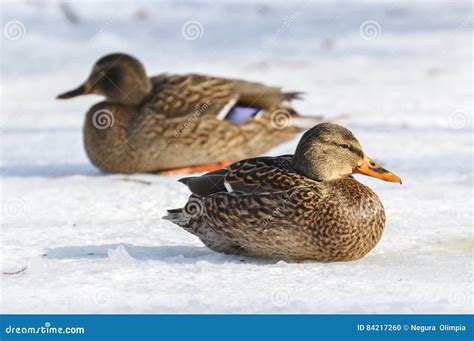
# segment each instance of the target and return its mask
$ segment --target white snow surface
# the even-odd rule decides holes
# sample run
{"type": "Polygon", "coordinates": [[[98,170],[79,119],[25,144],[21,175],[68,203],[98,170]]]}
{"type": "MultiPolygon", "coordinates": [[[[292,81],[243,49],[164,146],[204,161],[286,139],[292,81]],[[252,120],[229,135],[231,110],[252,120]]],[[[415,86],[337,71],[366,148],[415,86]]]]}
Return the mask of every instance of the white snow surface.
{"type": "MultiPolygon", "coordinates": [[[[127,1],[69,2],[80,23],[67,22],[58,2],[2,2],[2,112],[1,123],[2,227],[1,272],[15,272],[26,266],[24,273],[1,276],[1,305],[3,313],[473,313],[473,208],[472,51],[473,13],[470,1],[445,2],[415,1],[365,2],[334,1],[314,2],[127,1]],[[207,249],[197,238],[162,218],[167,209],[184,205],[188,191],[176,178],[144,174],[128,175],[104,175],[90,164],[83,149],[81,127],[87,108],[101,98],[92,96],[66,101],[56,101],[54,96],[83,82],[93,64],[101,55],[117,51],[129,52],[143,61],[149,74],[164,72],[195,72],[250,79],[305,92],[305,99],[294,104],[301,113],[309,115],[350,115],[341,123],[352,130],[368,154],[403,178],[403,186],[358,176],[359,180],[374,189],[386,208],[387,222],[381,242],[363,259],[351,262],[327,263],[269,261],[219,254],[207,249]],[[189,40],[191,33],[182,34],[185,22],[197,22],[197,39],[189,40]],[[376,31],[362,33],[368,21],[376,31]]],[[[292,153],[299,138],[273,149],[269,154],[292,153]]]]}

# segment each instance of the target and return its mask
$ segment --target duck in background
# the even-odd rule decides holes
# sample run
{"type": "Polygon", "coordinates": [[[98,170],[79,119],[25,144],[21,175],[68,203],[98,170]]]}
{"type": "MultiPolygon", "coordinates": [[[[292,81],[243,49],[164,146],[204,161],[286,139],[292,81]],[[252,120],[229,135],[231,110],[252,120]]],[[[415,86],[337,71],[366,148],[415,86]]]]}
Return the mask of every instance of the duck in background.
{"type": "Polygon", "coordinates": [[[182,208],[170,210],[165,218],[182,227],[189,232],[199,237],[206,246],[217,252],[275,259],[328,261],[347,261],[361,258],[374,248],[381,238],[385,223],[385,211],[378,197],[372,190],[353,178],[352,174],[357,173],[401,184],[401,179],[367,157],[358,141],[349,130],[336,124],[322,123],[307,131],[302,137],[294,154],[275,157],[261,157],[238,161],[227,168],[208,173],[202,176],[186,178],[179,180],[187,185],[192,193],[186,205],[182,208]]]}
{"type": "Polygon", "coordinates": [[[189,173],[215,170],[238,160],[259,155],[321,121],[321,117],[305,117],[298,114],[287,104],[300,96],[299,92],[282,92],[280,88],[267,86],[263,84],[196,74],[176,75],[163,74],[153,77],[148,77],[142,64],[135,58],[125,54],[117,53],[104,56],[96,62],[87,80],[77,88],[59,95],[57,99],[66,99],[88,94],[103,95],[106,100],[91,107],[87,113],[84,126],[84,143],[87,154],[92,163],[105,172],[124,173],[151,172],[165,174],[189,173]]]}

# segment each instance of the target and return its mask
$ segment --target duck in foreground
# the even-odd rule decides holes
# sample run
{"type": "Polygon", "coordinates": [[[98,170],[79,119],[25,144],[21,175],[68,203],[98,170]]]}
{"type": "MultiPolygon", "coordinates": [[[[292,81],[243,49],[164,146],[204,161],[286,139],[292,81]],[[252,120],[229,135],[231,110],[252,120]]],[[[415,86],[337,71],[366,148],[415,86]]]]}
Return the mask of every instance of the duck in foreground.
{"type": "Polygon", "coordinates": [[[299,97],[298,92],[282,92],[280,88],[239,80],[220,78],[196,74],[176,75],[163,74],[153,77],[148,77],[142,64],[136,58],[118,53],[105,56],[96,62],[87,80],[78,88],[59,95],[57,99],[66,99],[88,94],[104,95],[106,100],[91,107],[86,116],[84,127],[84,144],[89,159],[100,169],[107,172],[133,173],[138,172],[186,173],[219,169],[231,162],[259,155],[273,147],[292,138],[298,133],[320,122],[320,118],[300,116],[286,104],[290,101],[299,97]]]}
{"type": "Polygon", "coordinates": [[[184,208],[170,210],[165,218],[182,227],[189,232],[199,237],[206,246],[217,252],[275,259],[328,261],[347,261],[361,258],[374,248],[382,236],[385,222],[385,213],[381,202],[373,191],[353,178],[351,174],[358,173],[401,184],[400,178],[373,161],[365,155],[358,141],[349,130],[336,124],[322,123],[307,131],[302,137],[294,154],[275,157],[260,157],[239,161],[226,168],[197,177],[190,177],[179,180],[189,187],[192,194],[184,208]]]}

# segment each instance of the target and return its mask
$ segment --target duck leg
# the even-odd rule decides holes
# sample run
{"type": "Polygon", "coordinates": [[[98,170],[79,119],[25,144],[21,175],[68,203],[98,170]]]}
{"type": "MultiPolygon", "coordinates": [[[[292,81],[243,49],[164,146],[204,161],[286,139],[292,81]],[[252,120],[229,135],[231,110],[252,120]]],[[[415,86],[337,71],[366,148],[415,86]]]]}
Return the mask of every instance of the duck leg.
{"type": "Polygon", "coordinates": [[[158,172],[159,175],[176,175],[187,174],[207,172],[217,170],[224,168],[229,165],[232,161],[224,160],[226,161],[221,161],[217,163],[205,164],[198,165],[186,167],[164,170],[158,172]]]}

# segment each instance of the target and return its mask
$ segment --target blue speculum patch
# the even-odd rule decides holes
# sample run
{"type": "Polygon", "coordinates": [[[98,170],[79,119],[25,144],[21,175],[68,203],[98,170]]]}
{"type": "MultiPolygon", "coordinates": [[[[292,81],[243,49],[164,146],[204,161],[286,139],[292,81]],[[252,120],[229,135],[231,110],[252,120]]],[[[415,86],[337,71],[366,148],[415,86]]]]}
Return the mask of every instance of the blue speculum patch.
{"type": "Polygon", "coordinates": [[[258,108],[247,106],[243,106],[235,105],[229,112],[224,119],[230,121],[235,124],[241,124],[247,121],[256,116],[260,109],[258,108]]]}

